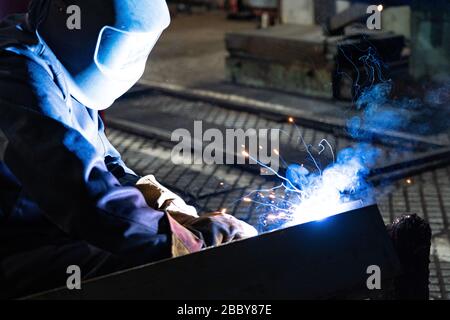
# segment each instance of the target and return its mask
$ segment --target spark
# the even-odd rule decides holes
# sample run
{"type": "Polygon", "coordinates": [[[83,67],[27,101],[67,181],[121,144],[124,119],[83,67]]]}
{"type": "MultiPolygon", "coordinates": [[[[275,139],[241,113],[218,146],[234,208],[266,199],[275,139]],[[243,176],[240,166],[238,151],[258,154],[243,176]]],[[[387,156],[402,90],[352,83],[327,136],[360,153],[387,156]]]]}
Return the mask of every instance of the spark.
{"type": "Polygon", "coordinates": [[[295,191],[300,192],[302,191],[298,189],[292,184],[292,182],[288,179],[287,179],[281,175],[276,171],[270,167],[262,163],[248,154],[248,152],[244,152],[247,154],[243,155],[254,161],[263,168],[274,174],[275,176],[285,182],[295,190],[295,191]]]}
{"type": "Polygon", "coordinates": [[[322,144],[324,143],[328,146],[330,150],[332,155],[333,163],[335,163],[335,155],[333,149],[331,145],[326,139],[322,139],[318,145],[318,146],[323,148],[319,153],[320,156],[326,149],[326,147],[322,144]]]}
{"type": "MultiPolygon", "coordinates": [[[[362,206],[362,202],[354,199],[365,198],[370,191],[370,187],[365,178],[371,161],[377,157],[376,148],[367,143],[359,143],[343,150],[336,154],[331,144],[324,138],[318,143],[307,143],[293,117],[288,117],[288,122],[294,125],[298,135],[298,143],[305,148],[307,159],[302,159],[300,164],[293,163],[289,165],[284,161],[287,168],[285,176],[256,160],[245,150],[243,154],[260,165],[262,170],[273,173],[275,177],[280,180],[280,184],[271,189],[254,191],[242,198],[244,202],[251,202],[256,210],[263,210],[260,219],[265,231],[277,229],[293,225],[322,220],[328,217],[362,206]],[[332,160],[332,164],[322,167],[318,157],[330,153],[332,160]],[[311,160],[316,168],[306,168],[302,165],[307,160],[311,160]]],[[[358,59],[369,78],[369,89],[363,89],[360,85],[360,72],[355,63],[342,51],[344,56],[356,70],[356,76],[354,88],[356,105],[360,109],[364,108],[368,100],[377,102],[384,96],[378,92],[375,83],[376,78],[384,82],[381,69],[384,65],[377,57],[376,52],[369,48],[364,56],[358,59]]],[[[348,125],[350,135],[355,139],[359,137],[352,130],[350,121],[348,125]]],[[[274,148],[273,152],[281,157],[279,150],[274,148]]],[[[412,179],[407,179],[405,183],[412,184],[412,179]]],[[[362,119],[362,124],[366,126],[366,119],[362,119]]],[[[280,131],[284,134],[290,135],[285,132],[280,131]]]]}
{"type": "Polygon", "coordinates": [[[377,10],[380,12],[384,10],[384,8],[382,4],[381,4],[377,6],[377,10]]]}
{"type": "Polygon", "coordinates": [[[318,170],[321,176],[322,172],[322,171],[317,162],[315,158],[312,154],[310,150],[310,146],[306,144],[305,139],[304,141],[303,135],[302,135],[298,126],[295,126],[296,129],[299,134],[299,139],[302,143],[306,149],[306,151],[313,162],[315,166],[318,170]]]}
{"type": "MultiPolygon", "coordinates": [[[[251,203],[255,206],[255,210],[264,210],[265,214],[261,215],[260,220],[261,224],[266,231],[314,221],[319,221],[331,216],[344,212],[352,200],[343,195],[355,193],[362,180],[361,173],[364,169],[364,165],[360,161],[357,151],[344,161],[336,162],[335,154],[331,145],[326,139],[322,139],[318,145],[317,151],[320,156],[329,148],[334,162],[323,170],[319,166],[311,151],[312,145],[307,145],[300,133],[300,139],[317,168],[317,172],[311,172],[302,165],[295,164],[288,167],[287,172],[291,168],[292,175],[287,174],[286,177],[280,174],[251,156],[244,150],[243,155],[253,160],[264,169],[271,172],[281,180],[281,184],[270,189],[254,191],[242,198],[242,202],[251,203]]],[[[279,150],[274,149],[275,154],[280,154],[279,150]]]]}

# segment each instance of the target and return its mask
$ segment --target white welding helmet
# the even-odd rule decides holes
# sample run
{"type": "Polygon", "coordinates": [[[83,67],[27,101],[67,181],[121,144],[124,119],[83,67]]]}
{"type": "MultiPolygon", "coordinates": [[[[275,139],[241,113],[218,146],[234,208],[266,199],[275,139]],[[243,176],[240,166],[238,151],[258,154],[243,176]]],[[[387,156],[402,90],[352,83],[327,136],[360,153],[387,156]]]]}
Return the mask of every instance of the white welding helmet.
{"type": "Polygon", "coordinates": [[[168,27],[171,18],[165,0],[48,0],[47,15],[36,24],[37,32],[59,60],[64,67],[70,92],[73,97],[89,108],[102,111],[112,105],[114,101],[130,89],[143,75],[148,57],[164,29],[168,27]]]}

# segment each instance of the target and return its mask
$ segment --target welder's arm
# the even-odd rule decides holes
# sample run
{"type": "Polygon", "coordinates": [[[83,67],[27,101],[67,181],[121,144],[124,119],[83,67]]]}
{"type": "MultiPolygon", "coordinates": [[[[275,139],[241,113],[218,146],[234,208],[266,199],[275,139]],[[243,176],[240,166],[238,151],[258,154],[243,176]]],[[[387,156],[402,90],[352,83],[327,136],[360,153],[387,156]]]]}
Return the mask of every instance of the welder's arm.
{"type": "Polygon", "coordinates": [[[5,108],[6,103],[2,102],[1,117],[1,125],[9,141],[8,150],[5,157],[5,162],[22,183],[24,188],[48,215],[49,219],[70,235],[85,240],[98,247],[116,254],[126,256],[141,263],[200,250],[203,243],[168,215],[163,212],[149,208],[139,190],[133,187],[123,187],[107,169],[102,158],[97,155],[95,149],[77,132],[52,119],[20,106],[12,105],[5,108]],[[183,252],[183,244],[187,250],[183,252]]]}
{"type": "Polygon", "coordinates": [[[39,67],[32,64],[27,68],[37,68],[38,77],[15,82],[9,78],[5,80],[0,77],[0,115],[0,128],[8,138],[9,143],[5,158],[5,162],[22,184],[25,192],[29,194],[47,214],[48,219],[72,236],[87,241],[95,246],[126,258],[132,263],[143,263],[200,250],[203,245],[201,241],[167,214],[148,207],[141,193],[137,188],[121,186],[117,179],[108,171],[103,157],[80,133],[61,121],[68,111],[63,99],[47,73],[39,71],[39,67]],[[15,87],[15,94],[8,94],[12,91],[15,87]]]}
{"type": "Polygon", "coordinates": [[[173,216],[180,216],[184,215],[188,217],[194,217],[199,218],[196,209],[192,206],[187,205],[182,198],[159,183],[153,175],[148,175],[141,178],[136,182],[136,186],[142,193],[148,205],[157,210],[166,211],[173,216]]]}
{"type": "Polygon", "coordinates": [[[138,175],[126,165],[122,159],[121,155],[111,143],[108,139],[105,134],[105,127],[102,119],[99,114],[98,119],[99,126],[98,129],[98,134],[103,144],[106,151],[105,159],[105,163],[108,169],[119,181],[121,185],[128,186],[134,186],[141,177],[138,175]]]}

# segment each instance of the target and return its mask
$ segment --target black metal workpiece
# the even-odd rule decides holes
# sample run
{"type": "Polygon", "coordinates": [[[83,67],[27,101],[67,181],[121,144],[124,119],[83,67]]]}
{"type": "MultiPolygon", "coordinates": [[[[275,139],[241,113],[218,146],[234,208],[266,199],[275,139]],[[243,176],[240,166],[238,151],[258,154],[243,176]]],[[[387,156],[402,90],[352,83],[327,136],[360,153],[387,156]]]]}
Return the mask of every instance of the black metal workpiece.
{"type": "Polygon", "coordinates": [[[372,169],[369,175],[370,181],[374,184],[378,184],[382,183],[384,184],[393,182],[404,178],[408,178],[415,175],[435,169],[444,167],[450,163],[450,149],[448,147],[420,154],[407,160],[399,161],[394,162],[385,166],[372,169]]]}
{"type": "Polygon", "coordinates": [[[34,299],[321,299],[350,296],[355,292],[367,292],[368,267],[374,265],[380,267],[383,284],[389,283],[399,272],[399,262],[377,206],[370,206],[330,217],[324,220],[296,226],[210,249],[201,252],[140,267],[83,283],[81,291],[58,290],[32,297],[34,299]]]}
{"type": "Polygon", "coordinates": [[[402,266],[402,274],[397,277],[394,282],[394,294],[393,298],[397,299],[420,300],[429,300],[429,271],[431,239],[432,233],[429,224],[415,214],[410,215],[408,214],[395,219],[392,224],[388,225],[387,229],[399,258],[402,266]]]}

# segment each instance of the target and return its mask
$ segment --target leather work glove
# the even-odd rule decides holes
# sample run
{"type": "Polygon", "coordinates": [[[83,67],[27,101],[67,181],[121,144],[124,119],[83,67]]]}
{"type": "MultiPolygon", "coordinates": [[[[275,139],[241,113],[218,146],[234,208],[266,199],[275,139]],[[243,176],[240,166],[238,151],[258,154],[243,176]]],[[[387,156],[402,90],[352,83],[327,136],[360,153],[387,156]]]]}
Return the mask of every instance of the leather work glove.
{"type": "Polygon", "coordinates": [[[250,225],[234,217],[234,216],[218,212],[206,214],[198,218],[191,217],[191,218],[184,221],[183,226],[190,230],[201,239],[202,239],[207,247],[216,246],[236,240],[244,239],[258,235],[258,233],[256,229],[250,225]]]}
{"type": "Polygon", "coordinates": [[[153,175],[148,175],[137,182],[136,187],[142,192],[147,203],[150,207],[156,210],[165,211],[178,223],[190,231],[204,242],[206,247],[215,246],[237,240],[255,236],[258,234],[257,230],[250,225],[230,215],[219,212],[206,214],[199,217],[194,207],[188,205],[177,195],[160,184],[153,175]]]}
{"type": "Polygon", "coordinates": [[[152,174],[142,178],[136,183],[135,187],[140,190],[144,197],[148,206],[156,210],[166,212],[172,234],[172,257],[178,257],[198,251],[205,247],[205,243],[198,234],[183,226],[183,222],[189,219],[193,219],[198,217],[197,213],[195,208],[186,204],[183,199],[159,183],[152,174]]]}
{"type": "Polygon", "coordinates": [[[136,183],[136,187],[141,191],[149,207],[161,211],[165,211],[172,215],[179,223],[183,224],[182,218],[183,216],[192,217],[198,217],[196,209],[192,206],[187,205],[183,199],[159,183],[153,175],[149,175],[142,178],[136,183]]]}

